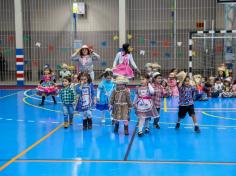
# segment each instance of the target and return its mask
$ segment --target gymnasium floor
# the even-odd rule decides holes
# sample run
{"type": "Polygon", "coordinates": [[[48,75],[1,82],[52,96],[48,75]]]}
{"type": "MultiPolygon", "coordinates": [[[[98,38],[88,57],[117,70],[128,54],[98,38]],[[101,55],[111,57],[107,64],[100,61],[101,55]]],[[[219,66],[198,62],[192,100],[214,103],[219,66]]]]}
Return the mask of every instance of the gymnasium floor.
{"type": "Polygon", "coordinates": [[[88,131],[83,131],[81,124],[81,116],[76,115],[74,125],[68,129],[64,129],[62,125],[63,118],[61,105],[58,98],[58,105],[53,105],[50,97],[48,97],[45,107],[39,107],[40,97],[36,96],[34,90],[0,90],[0,176],[70,176],[74,175],[93,176],[158,176],[219,176],[224,175],[231,176],[235,176],[236,172],[236,99],[212,99],[206,102],[195,102],[196,112],[201,129],[201,134],[194,133],[191,119],[188,117],[183,120],[180,131],[175,131],[174,127],[177,115],[177,99],[167,99],[162,103],[163,107],[161,111],[161,130],[151,129],[151,133],[141,138],[138,137],[135,130],[136,120],[134,113],[131,113],[131,120],[129,128],[130,134],[128,137],[123,135],[123,128],[120,128],[120,135],[115,135],[107,114],[107,120],[105,125],[102,125],[99,118],[100,114],[97,110],[93,111],[94,123],[93,129],[88,131]]]}

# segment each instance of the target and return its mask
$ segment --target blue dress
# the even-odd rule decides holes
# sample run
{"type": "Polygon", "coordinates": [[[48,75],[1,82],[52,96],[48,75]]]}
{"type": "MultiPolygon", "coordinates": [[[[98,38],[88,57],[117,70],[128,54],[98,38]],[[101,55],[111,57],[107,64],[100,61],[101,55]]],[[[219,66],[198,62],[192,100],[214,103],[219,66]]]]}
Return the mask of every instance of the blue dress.
{"type": "Polygon", "coordinates": [[[78,84],[76,87],[76,93],[77,93],[79,97],[78,102],[76,108],[76,110],[82,112],[91,110],[93,106],[93,102],[95,95],[93,83],[88,84],[88,83],[81,86],[81,84],[78,84]]]}
{"type": "Polygon", "coordinates": [[[101,110],[99,111],[108,110],[109,108],[109,102],[112,92],[115,87],[115,84],[111,81],[107,82],[104,78],[98,86],[97,93],[97,97],[101,99],[100,100],[96,105],[96,109],[101,110]]]}

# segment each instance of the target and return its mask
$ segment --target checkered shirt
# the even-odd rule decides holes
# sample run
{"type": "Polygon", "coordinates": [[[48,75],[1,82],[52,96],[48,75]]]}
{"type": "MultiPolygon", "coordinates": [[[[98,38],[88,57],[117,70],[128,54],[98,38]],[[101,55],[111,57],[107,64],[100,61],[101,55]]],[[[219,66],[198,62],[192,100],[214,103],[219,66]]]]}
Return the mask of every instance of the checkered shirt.
{"type": "Polygon", "coordinates": [[[75,100],[75,94],[74,90],[70,87],[66,87],[66,88],[61,89],[59,94],[63,104],[72,104],[75,100]]]}

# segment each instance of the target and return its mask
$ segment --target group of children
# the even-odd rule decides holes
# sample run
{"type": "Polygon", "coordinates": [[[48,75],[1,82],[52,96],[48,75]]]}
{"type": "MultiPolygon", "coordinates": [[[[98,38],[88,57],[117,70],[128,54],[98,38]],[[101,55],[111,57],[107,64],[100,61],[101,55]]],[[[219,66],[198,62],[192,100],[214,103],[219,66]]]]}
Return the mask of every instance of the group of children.
{"type": "Polygon", "coordinates": [[[185,117],[187,112],[191,116],[194,124],[194,131],[201,132],[194,112],[194,100],[208,100],[209,97],[236,97],[236,81],[232,82],[232,78],[229,73],[224,63],[218,67],[218,75],[215,77],[205,78],[200,75],[195,75],[190,79],[184,71],[179,71],[175,68],[171,70],[167,79],[163,79],[159,71],[161,66],[157,63],[147,63],[145,66],[145,73],[141,74],[134,61],[131,53],[132,49],[128,44],[124,44],[122,51],[118,52],[115,58],[112,69],[107,68],[100,76],[103,80],[99,83],[96,94],[93,83],[94,78],[93,61],[100,59],[99,55],[86,45],[72,55],[71,60],[78,62],[78,67],[77,74],[72,75],[66,64],[63,64],[60,73],[60,77],[63,88],[59,91],[55,83],[56,82],[55,75],[47,64],[44,69],[44,74],[37,89],[38,94],[42,96],[42,102],[39,104],[43,107],[46,96],[51,95],[55,105],[57,103],[55,97],[59,93],[63,104],[64,118],[64,127],[66,128],[73,123],[73,117],[74,109],[79,112],[83,113],[83,130],[92,129],[92,109],[96,108],[102,112],[102,122],[105,123],[105,111],[109,111],[114,125],[114,131],[116,134],[119,130],[120,122],[124,121],[124,134],[128,136],[129,132],[128,124],[129,124],[131,108],[134,108],[138,121],[138,135],[141,136],[145,133],[149,133],[150,129],[150,122],[153,118],[153,127],[160,129],[159,121],[160,117],[161,98],[166,97],[179,97],[179,105],[178,118],[175,129],[180,129],[180,121],[185,117]],[[134,72],[130,65],[141,75],[139,86],[136,87],[134,100],[131,102],[130,91],[127,85],[134,76],[134,72]]]}
{"type": "MultiPolygon", "coordinates": [[[[52,95],[55,104],[56,103],[55,96],[58,92],[62,101],[64,116],[64,127],[67,128],[73,124],[73,118],[74,110],[81,112],[83,115],[83,130],[90,129],[92,128],[92,109],[95,108],[102,111],[102,122],[105,122],[105,111],[110,111],[113,119],[114,129],[115,134],[119,131],[120,122],[124,121],[124,134],[129,136],[129,131],[128,126],[130,118],[130,112],[132,107],[134,108],[138,121],[138,136],[143,136],[144,133],[149,133],[150,129],[150,120],[153,119],[153,126],[158,129],[160,129],[159,121],[160,117],[161,98],[167,94],[162,85],[163,82],[162,75],[157,71],[151,74],[146,73],[140,75],[140,85],[136,87],[134,100],[132,102],[130,95],[130,91],[127,85],[129,83],[129,79],[124,76],[117,76],[114,80],[112,70],[107,68],[101,76],[102,80],[99,84],[97,90],[97,95],[95,92],[91,77],[88,72],[81,72],[73,77],[67,69],[61,71],[65,73],[60,75],[62,83],[62,88],[59,92],[55,83],[55,79],[49,66],[45,66],[44,71],[44,75],[38,86],[38,94],[42,96],[42,101],[40,105],[44,105],[45,96],[52,95]]],[[[184,118],[187,112],[192,117],[195,127],[195,132],[200,132],[200,130],[196,120],[193,103],[193,92],[196,90],[189,84],[190,80],[185,74],[182,80],[179,78],[179,74],[174,76],[180,80],[177,88],[180,99],[178,118],[176,125],[176,129],[179,129],[180,125],[180,119],[184,118]]],[[[62,68],[66,68],[65,63],[62,68]]]]}

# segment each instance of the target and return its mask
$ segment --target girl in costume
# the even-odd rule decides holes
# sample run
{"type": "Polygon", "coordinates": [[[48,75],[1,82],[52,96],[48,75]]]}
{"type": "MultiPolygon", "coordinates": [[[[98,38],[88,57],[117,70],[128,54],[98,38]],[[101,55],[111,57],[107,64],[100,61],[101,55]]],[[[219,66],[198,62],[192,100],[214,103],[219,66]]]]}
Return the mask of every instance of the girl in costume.
{"type": "Polygon", "coordinates": [[[96,105],[96,98],[94,90],[94,86],[92,82],[92,80],[90,76],[87,72],[81,72],[78,77],[79,81],[79,83],[76,88],[76,93],[77,93],[79,98],[78,101],[76,108],[76,110],[83,113],[83,130],[92,129],[92,108],[95,103],[96,105]]]}
{"type": "Polygon", "coordinates": [[[154,118],[154,122],[153,124],[154,128],[160,129],[159,121],[160,119],[160,111],[161,103],[161,99],[163,96],[165,92],[162,90],[164,90],[161,84],[162,80],[162,76],[159,72],[155,72],[153,75],[153,83],[152,85],[154,89],[154,95],[152,97],[154,105],[155,109],[156,107],[157,112],[157,116],[155,117],[154,118]]]}
{"type": "Polygon", "coordinates": [[[134,73],[132,69],[129,64],[131,64],[138,73],[140,73],[140,72],[133,59],[133,57],[131,53],[132,49],[128,43],[124,43],[126,44],[123,44],[123,51],[117,53],[117,54],[113,63],[113,69],[112,69],[114,77],[115,76],[124,76],[130,79],[134,77],[134,73]]]}
{"type": "Polygon", "coordinates": [[[119,123],[120,121],[124,121],[124,131],[125,135],[129,135],[128,126],[129,114],[130,108],[131,110],[132,105],[130,97],[130,93],[128,89],[127,90],[126,85],[129,81],[126,77],[120,76],[119,76],[115,79],[114,83],[116,84],[116,87],[112,92],[110,100],[110,105],[112,109],[112,115],[114,119],[115,123],[114,133],[118,133],[119,127],[119,123]]]}
{"type": "Polygon", "coordinates": [[[58,89],[55,83],[56,83],[56,81],[51,69],[48,65],[45,65],[44,70],[44,74],[41,78],[40,82],[37,88],[37,94],[41,96],[42,96],[42,100],[40,104],[38,105],[43,106],[44,104],[44,102],[46,98],[46,96],[52,96],[54,103],[55,104],[57,103],[56,100],[55,96],[58,94],[58,89]]]}
{"type": "Polygon", "coordinates": [[[135,112],[138,118],[139,118],[138,131],[138,135],[140,138],[143,134],[143,127],[145,122],[145,133],[149,133],[150,131],[149,124],[150,118],[154,118],[154,119],[158,117],[157,111],[154,105],[152,97],[154,95],[155,91],[151,84],[149,82],[150,76],[146,74],[142,74],[140,78],[141,82],[141,86],[137,86],[134,100],[134,104],[135,112]]]}
{"type": "Polygon", "coordinates": [[[179,96],[178,88],[177,85],[176,74],[173,72],[172,71],[169,75],[168,82],[168,84],[171,90],[171,96],[175,97],[178,96],[179,96]]]}
{"type": "Polygon", "coordinates": [[[99,85],[98,84],[97,95],[97,100],[96,109],[102,111],[102,123],[105,123],[105,111],[108,110],[109,110],[109,102],[111,95],[112,92],[115,86],[115,85],[112,80],[113,76],[112,70],[108,68],[107,68],[103,74],[101,75],[103,78],[99,85]]]}
{"type": "Polygon", "coordinates": [[[76,51],[71,57],[72,62],[73,61],[77,61],[78,63],[77,72],[88,72],[93,81],[94,79],[93,62],[100,59],[100,56],[96,53],[90,48],[86,45],[83,45],[80,50],[76,51]]]}

